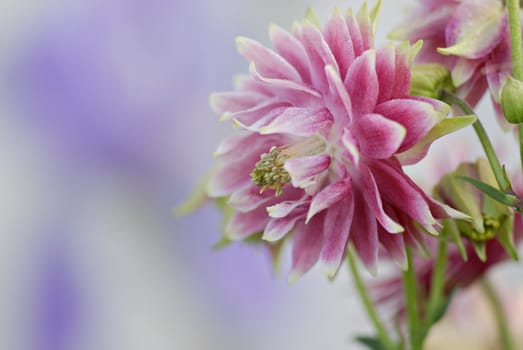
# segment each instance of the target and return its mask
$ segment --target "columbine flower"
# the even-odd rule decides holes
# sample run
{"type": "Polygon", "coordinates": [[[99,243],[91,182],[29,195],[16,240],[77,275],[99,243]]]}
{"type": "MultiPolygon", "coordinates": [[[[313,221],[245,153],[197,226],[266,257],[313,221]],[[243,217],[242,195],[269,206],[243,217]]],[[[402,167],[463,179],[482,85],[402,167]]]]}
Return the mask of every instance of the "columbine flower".
{"type": "Polygon", "coordinates": [[[393,38],[414,41],[423,40],[424,44],[422,50],[418,56],[418,61],[428,63],[441,63],[451,69],[453,82],[461,96],[466,98],[471,105],[475,105],[481,98],[488,88],[499,116],[503,119],[499,104],[501,97],[501,90],[506,79],[511,71],[510,40],[507,22],[507,14],[501,0],[426,0],[420,2],[410,13],[409,18],[404,21],[405,25],[400,26],[389,35],[393,38]]]}
{"type": "Polygon", "coordinates": [[[473,163],[461,163],[455,171],[445,175],[434,189],[434,197],[468,215],[472,220],[445,220],[443,233],[456,243],[464,258],[468,258],[462,241],[467,240],[474,248],[477,255],[483,261],[487,261],[486,247],[490,240],[498,240],[512,256],[517,259],[516,251],[513,238],[513,223],[514,217],[512,209],[483,194],[480,190],[458,177],[467,177],[479,180],[493,187],[497,186],[494,174],[487,160],[482,158],[473,163]]]}
{"type": "MultiPolygon", "coordinates": [[[[517,258],[515,245],[523,238],[523,218],[495,200],[483,194],[477,189],[463,180],[457,179],[456,176],[466,176],[477,179],[492,185],[494,181],[492,172],[486,160],[481,159],[474,163],[462,163],[455,171],[444,176],[434,190],[436,198],[470,215],[471,220],[443,220],[442,239],[447,239],[457,244],[448,244],[447,250],[444,292],[447,295],[456,288],[466,287],[479,279],[492,267],[501,262],[517,258]]],[[[419,304],[424,306],[432,287],[432,277],[435,267],[435,259],[437,247],[437,239],[432,239],[428,244],[430,259],[415,257],[414,265],[417,276],[419,297],[423,301],[419,304]]],[[[397,315],[401,315],[405,309],[401,275],[377,282],[373,289],[375,299],[377,303],[391,303],[397,315]]],[[[522,193],[518,187],[517,192],[522,193]]],[[[420,312],[424,312],[423,307],[420,312]]]]}
{"type": "Polygon", "coordinates": [[[344,256],[348,242],[352,242],[369,271],[375,271],[379,244],[383,245],[401,265],[405,265],[404,245],[423,240],[424,230],[436,234],[437,219],[448,216],[449,209],[430,199],[403,171],[399,159],[405,162],[414,162],[421,158],[434,136],[426,134],[450,111],[446,104],[429,98],[409,96],[410,80],[409,64],[414,55],[407,44],[396,46],[389,44],[377,49],[372,48],[376,6],[369,15],[365,4],[356,16],[349,10],[345,16],[335,9],[324,27],[320,29],[313,15],[294,25],[292,34],[275,25],[270,27],[270,35],[275,52],[253,40],[241,37],[237,40],[239,51],[250,63],[250,74],[237,79],[235,91],[215,94],[211,97],[212,108],[226,120],[232,120],[242,131],[222,142],[216,153],[224,163],[209,183],[208,192],[213,197],[228,196],[228,204],[236,210],[225,229],[228,239],[242,239],[256,233],[263,233],[262,239],[274,243],[294,232],[291,280],[306,272],[319,258],[327,264],[330,277],[335,274],[344,256]]]}

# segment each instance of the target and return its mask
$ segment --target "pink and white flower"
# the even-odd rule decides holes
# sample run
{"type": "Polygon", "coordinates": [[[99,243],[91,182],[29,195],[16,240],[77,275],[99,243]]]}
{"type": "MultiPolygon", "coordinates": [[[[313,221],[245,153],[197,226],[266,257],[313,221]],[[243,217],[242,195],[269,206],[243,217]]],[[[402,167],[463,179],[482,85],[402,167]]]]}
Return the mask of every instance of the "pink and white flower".
{"type": "Polygon", "coordinates": [[[442,102],[427,98],[410,96],[410,63],[416,53],[406,44],[396,46],[389,44],[373,49],[374,20],[378,8],[368,12],[365,4],[356,15],[349,10],[344,16],[335,8],[324,27],[320,28],[313,14],[293,26],[292,34],[273,24],[270,28],[270,37],[275,50],[268,49],[256,41],[242,37],[237,39],[239,51],[250,63],[248,76],[242,76],[236,82],[235,91],[212,94],[211,107],[224,120],[231,120],[241,130],[222,142],[215,154],[222,160],[222,166],[208,184],[208,194],[213,197],[228,196],[228,204],[236,211],[225,229],[228,239],[243,239],[255,233],[263,233],[262,238],[270,244],[293,235],[292,268],[291,279],[298,278],[321,259],[327,266],[329,276],[334,276],[351,242],[368,270],[374,273],[380,244],[386,248],[400,265],[406,266],[404,245],[424,240],[425,231],[436,234],[439,218],[448,217],[451,209],[428,197],[403,171],[401,163],[413,163],[423,157],[433,137],[427,134],[448,114],[450,107],[442,102]]]}
{"type": "Polygon", "coordinates": [[[511,56],[507,12],[501,0],[421,0],[411,11],[405,22],[390,34],[390,38],[414,41],[423,40],[423,47],[416,60],[421,63],[441,63],[451,70],[453,83],[458,90],[458,94],[464,98],[472,105],[477,104],[488,88],[499,118],[504,120],[499,103],[501,96],[501,90],[511,70],[511,56]]]}

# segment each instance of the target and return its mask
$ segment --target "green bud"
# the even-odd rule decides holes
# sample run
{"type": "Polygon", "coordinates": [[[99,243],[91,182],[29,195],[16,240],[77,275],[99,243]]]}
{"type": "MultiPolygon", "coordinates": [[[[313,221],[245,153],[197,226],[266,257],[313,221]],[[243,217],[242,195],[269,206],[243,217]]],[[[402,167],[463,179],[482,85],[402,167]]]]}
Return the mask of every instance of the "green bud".
{"type": "Polygon", "coordinates": [[[455,91],[455,87],[453,85],[450,72],[445,66],[434,63],[429,64],[418,64],[413,66],[411,70],[411,88],[410,93],[413,95],[423,96],[433,98],[438,98],[441,91],[446,90],[451,92],[455,91]]]}
{"type": "Polygon", "coordinates": [[[513,124],[518,124],[523,122],[523,82],[515,79],[509,76],[506,81],[501,93],[501,106],[504,114],[507,121],[513,124]]]}

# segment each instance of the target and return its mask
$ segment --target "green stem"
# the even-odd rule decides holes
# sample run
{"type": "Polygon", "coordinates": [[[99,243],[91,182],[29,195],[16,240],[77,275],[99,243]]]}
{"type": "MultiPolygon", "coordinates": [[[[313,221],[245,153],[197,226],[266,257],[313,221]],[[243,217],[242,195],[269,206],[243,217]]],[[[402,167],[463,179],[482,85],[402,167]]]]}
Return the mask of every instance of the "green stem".
{"type": "Polygon", "coordinates": [[[482,281],[482,287],[485,294],[489,302],[495,317],[501,342],[501,350],[514,350],[514,348],[509,328],[508,327],[503,309],[498,297],[491,283],[485,278],[482,281]]]}
{"type": "Polygon", "coordinates": [[[440,238],[439,242],[435,268],[433,272],[431,286],[432,286],[428,303],[426,317],[426,327],[431,327],[439,313],[439,309],[441,306],[441,298],[443,294],[445,276],[446,262],[446,257],[447,243],[444,238],[440,238]]]}
{"type": "MultiPolygon", "coordinates": [[[[476,122],[472,125],[478,137],[486,155],[494,174],[500,190],[505,191],[509,186],[505,178],[503,169],[498,159],[491,142],[479,118],[477,118],[476,122]]],[[[460,108],[462,112],[468,115],[475,115],[474,110],[464,101],[455,95],[444,90],[441,94],[441,98],[443,101],[460,108]]]]}
{"type": "Polygon", "coordinates": [[[510,39],[511,45],[512,58],[513,74],[514,78],[518,80],[522,80],[523,76],[522,46],[521,29],[520,19],[519,12],[520,9],[519,0],[508,0],[507,4],[509,20],[510,39]]]}
{"type": "MultiPolygon", "coordinates": [[[[510,39],[511,44],[512,64],[513,69],[512,74],[515,79],[521,81],[523,78],[523,65],[522,42],[521,32],[520,13],[520,7],[519,0],[508,0],[507,4],[509,21],[510,39]]],[[[518,128],[521,165],[523,169],[523,125],[519,123],[518,128]]]]}
{"type": "Polygon", "coordinates": [[[376,310],[372,301],[367,292],[367,290],[359,273],[354,256],[353,248],[349,247],[347,251],[347,255],[350,268],[351,272],[352,273],[357,291],[363,303],[365,309],[372,323],[383,346],[388,350],[395,350],[396,348],[391,340],[385,327],[379,318],[376,310]]]}
{"type": "Polygon", "coordinates": [[[406,252],[408,264],[408,268],[404,273],[403,279],[405,294],[405,302],[407,310],[407,315],[411,350],[422,350],[422,339],[421,334],[419,331],[420,322],[419,315],[420,317],[418,301],[416,293],[417,284],[415,271],[411,251],[409,247],[406,247],[406,252]]]}

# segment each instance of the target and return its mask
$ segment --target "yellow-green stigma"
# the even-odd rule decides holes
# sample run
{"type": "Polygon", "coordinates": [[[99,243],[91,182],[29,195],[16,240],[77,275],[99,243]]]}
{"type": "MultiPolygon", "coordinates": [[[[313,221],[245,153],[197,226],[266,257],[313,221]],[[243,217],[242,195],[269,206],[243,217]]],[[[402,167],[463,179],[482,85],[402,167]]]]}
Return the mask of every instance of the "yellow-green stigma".
{"type": "Polygon", "coordinates": [[[275,195],[278,196],[283,193],[282,187],[286,184],[290,182],[291,179],[289,173],[284,168],[284,163],[288,156],[282,154],[280,148],[273,146],[268,153],[262,154],[259,161],[255,164],[255,168],[251,173],[252,182],[256,185],[262,187],[259,193],[263,193],[268,188],[275,190],[275,195]]]}
{"type": "Polygon", "coordinates": [[[485,242],[492,239],[496,237],[497,232],[501,225],[500,221],[490,216],[484,215],[483,221],[484,232],[482,233],[472,228],[471,230],[464,232],[464,234],[469,240],[480,243],[485,242]]]}

